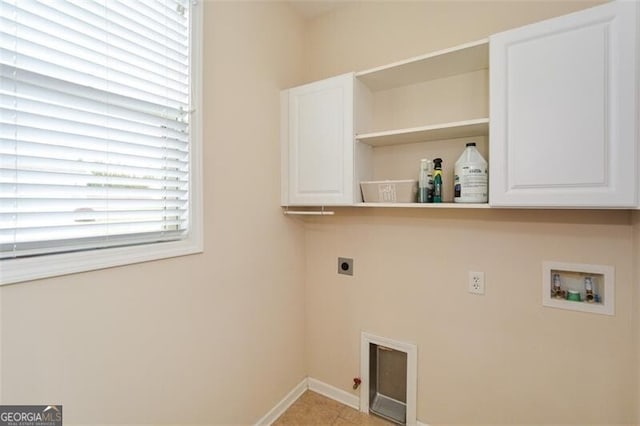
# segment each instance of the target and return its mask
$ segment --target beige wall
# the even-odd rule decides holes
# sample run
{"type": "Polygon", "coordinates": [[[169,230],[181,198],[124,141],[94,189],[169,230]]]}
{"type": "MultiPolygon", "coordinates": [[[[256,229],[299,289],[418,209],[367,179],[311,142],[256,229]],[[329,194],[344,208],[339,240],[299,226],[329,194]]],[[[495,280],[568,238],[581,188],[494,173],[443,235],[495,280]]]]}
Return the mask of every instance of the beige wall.
{"type": "Polygon", "coordinates": [[[467,211],[391,212],[386,210],[341,210],[336,218],[309,222],[306,239],[307,265],[307,352],[310,376],[350,392],[351,378],[359,374],[359,333],[363,331],[418,344],[418,419],[429,424],[600,423],[633,423],[635,397],[634,385],[636,368],[633,343],[632,305],[631,230],[628,212],[467,211]],[[541,307],[542,260],[613,265],[616,269],[616,317],[600,316],[541,307]],[[468,270],[486,272],[486,296],[472,296],[465,291],[468,270]],[[346,256],[355,258],[355,277],[336,276],[336,256],[346,256]]]}
{"type": "MultiPolygon", "coordinates": [[[[359,334],[363,331],[418,344],[418,420],[431,424],[547,424],[551,423],[600,424],[636,423],[637,365],[635,338],[639,326],[633,319],[634,269],[632,225],[630,212],[604,211],[428,210],[339,209],[336,217],[307,220],[306,249],[307,356],[309,376],[351,392],[352,378],[359,374],[359,334]],[[542,262],[546,260],[613,265],[616,272],[616,316],[610,317],[541,307],[542,262]],[[486,296],[473,296],[466,292],[468,270],[486,272],[486,296]],[[345,256],[355,258],[355,277],[336,275],[336,257],[345,256]]],[[[572,2],[358,2],[311,21],[307,31],[306,81],[384,64],[388,62],[486,37],[490,33],[586,7],[586,3],[572,2]]],[[[389,154],[390,170],[413,148],[407,147],[398,158],[389,154]]]]}
{"type": "Polygon", "coordinates": [[[604,1],[574,1],[542,0],[538,1],[508,0],[433,1],[427,0],[410,1],[390,0],[386,1],[369,1],[341,2],[349,4],[321,16],[308,24],[305,45],[305,55],[306,82],[350,71],[359,71],[433,51],[484,38],[494,33],[581,9],[604,1]]]}
{"type": "Polygon", "coordinates": [[[283,3],[205,2],[204,106],[205,250],[203,254],[1,287],[2,389],[5,404],[63,403],[66,424],[120,423],[247,424],[257,421],[306,376],[303,351],[304,340],[303,229],[299,222],[284,218],[279,207],[279,89],[296,84],[301,71],[302,23],[283,3]]]}

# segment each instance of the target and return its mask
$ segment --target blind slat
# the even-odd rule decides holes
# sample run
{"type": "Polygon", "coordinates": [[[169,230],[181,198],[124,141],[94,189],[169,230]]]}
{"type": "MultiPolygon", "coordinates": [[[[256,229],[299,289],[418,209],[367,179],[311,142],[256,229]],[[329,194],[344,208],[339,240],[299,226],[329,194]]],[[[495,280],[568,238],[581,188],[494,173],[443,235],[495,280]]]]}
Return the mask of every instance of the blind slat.
{"type": "Polygon", "coordinates": [[[184,221],[178,220],[157,220],[159,221],[141,222],[109,223],[110,224],[81,224],[65,226],[37,227],[21,228],[15,229],[11,232],[0,229],[0,244],[6,244],[11,242],[14,238],[21,242],[30,242],[44,240],[53,240],[58,239],[62,240],[104,235],[106,236],[153,232],[153,231],[160,232],[167,230],[174,230],[176,226],[180,226],[184,221]]]}
{"type": "Polygon", "coordinates": [[[136,177],[117,175],[109,171],[105,173],[98,172],[82,173],[69,173],[15,169],[8,169],[0,168],[0,183],[17,183],[18,185],[33,184],[48,186],[49,185],[59,185],[85,187],[106,188],[110,190],[115,188],[122,189],[138,189],[164,191],[170,190],[173,191],[182,189],[186,191],[186,182],[175,178],[159,179],[140,178],[136,177]],[[45,184],[42,183],[43,179],[47,179],[45,184]]]}
{"type": "MultiPolygon", "coordinates": [[[[19,146],[15,140],[0,138],[0,147],[4,155],[43,156],[58,160],[80,161],[98,163],[114,166],[120,166],[128,168],[151,168],[162,171],[165,170],[177,170],[187,172],[187,166],[186,161],[164,158],[154,158],[146,156],[137,156],[129,154],[119,154],[102,150],[97,150],[85,149],[75,146],[51,145],[47,143],[30,142],[21,138],[19,146]]],[[[63,142],[71,142],[68,138],[60,141],[63,142]]],[[[51,140],[46,140],[46,142],[51,142],[51,140]]]]}
{"type": "Polygon", "coordinates": [[[118,81],[112,80],[106,75],[102,75],[100,67],[83,67],[76,63],[82,70],[78,70],[67,66],[45,61],[36,56],[32,56],[21,53],[14,54],[7,49],[0,47],[0,66],[15,66],[25,69],[38,70],[42,75],[84,86],[90,87],[110,93],[131,98],[138,99],[178,110],[188,105],[186,94],[182,98],[172,97],[172,93],[162,94],[154,93],[137,88],[134,81],[124,84],[118,81]],[[14,62],[9,62],[8,58],[12,58],[14,62]]]}
{"type": "Polygon", "coordinates": [[[35,91],[34,96],[60,102],[64,99],[58,95],[61,94],[70,97],[71,103],[75,105],[76,98],[91,105],[101,105],[98,109],[109,107],[115,114],[119,111],[126,116],[133,114],[142,114],[148,122],[162,121],[163,125],[171,126],[172,122],[178,128],[184,129],[185,124],[180,121],[185,115],[184,107],[172,108],[166,105],[162,105],[138,99],[120,95],[70,82],[60,80],[32,72],[13,66],[0,66],[0,77],[4,82],[2,87],[8,93],[12,92],[24,94],[27,96],[35,91]],[[31,91],[27,93],[24,86],[29,85],[31,91]]]}
{"type": "Polygon", "coordinates": [[[187,160],[187,152],[170,146],[170,142],[178,144],[179,141],[167,141],[159,137],[158,147],[148,144],[149,140],[141,137],[137,140],[117,140],[109,138],[117,134],[94,126],[89,126],[78,123],[76,128],[70,123],[63,120],[50,118],[19,112],[14,113],[18,125],[11,124],[11,118],[6,109],[0,108],[0,138],[9,139],[13,136],[20,140],[35,142],[72,148],[100,150],[115,153],[160,159],[187,160]],[[80,133],[81,130],[86,130],[87,134],[80,133]],[[36,122],[37,118],[41,118],[40,122],[36,122]]]}
{"type": "Polygon", "coordinates": [[[22,213],[17,221],[16,215],[0,213],[0,227],[6,224],[11,225],[17,229],[25,229],[38,227],[42,229],[49,228],[55,228],[63,226],[77,226],[90,224],[95,225],[121,223],[143,223],[169,221],[173,223],[180,223],[186,220],[180,212],[162,211],[154,210],[120,211],[116,210],[102,211],[94,211],[85,209],[75,212],[48,213],[48,217],[47,226],[42,226],[41,213],[22,213]]]}
{"type": "Polygon", "coordinates": [[[184,199],[187,195],[187,190],[161,190],[129,188],[113,188],[89,186],[55,185],[27,184],[22,184],[4,183],[0,182],[0,198],[4,202],[16,198],[37,198],[48,199],[78,197],[84,197],[88,199],[107,199],[111,197],[130,199],[142,199],[159,200],[170,199],[174,200],[179,199],[184,199]]]}
{"type": "Polygon", "coordinates": [[[188,180],[188,173],[184,171],[166,168],[156,169],[146,167],[124,166],[116,165],[108,163],[102,163],[82,161],[73,161],[47,157],[37,157],[21,155],[14,155],[0,148],[0,168],[28,171],[36,171],[58,173],[64,172],[73,173],[98,173],[103,174],[110,173],[116,175],[126,175],[137,178],[160,179],[176,179],[186,181],[188,180]]]}
{"type": "Polygon", "coordinates": [[[53,43],[41,44],[21,37],[9,38],[5,32],[0,32],[0,49],[10,50],[15,44],[21,53],[15,60],[15,64],[20,64],[23,58],[27,57],[31,60],[40,60],[48,69],[60,71],[71,68],[75,73],[89,73],[93,78],[93,83],[97,88],[106,80],[113,84],[117,84],[130,90],[135,89],[160,98],[166,98],[184,104],[187,94],[187,88],[186,79],[180,82],[167,79],[162,80],[152,73],[141,71],[129,66],[120,64],[97,52],[85,53],[83,49],[63,49],[68,46],[54,46],[53,43]],[[56,52],[52,56],[52,50],[56,52]]]}
{"type": "MultiPolygon", "coordinates": [[[[115,138],[118,134],[122,137],[117,140],[127,141],[133,139],[140,142],[146,141],[148,145],[155,145],[158,138],[165,138],[169,147],[183,150],[188,141],[188,136],[185,132],[181,132],[165,127],[157,125],[152,125],[110,115],[109,105],[104,105],[104,111],[88,111],[64,105],[55,104],[48,100],[43,101],[9,95],[3,89],[0,93],[0,107],[7,116],[10,111],[27,114],[31,116],[40,117],[45,116],[52,119],[95,127],[102,134],[107,133],[115,138]]],[[[12,122],[21,125],[20,120],[13,116],[12,122]]]]}
{"type": "Polygon", "coordinates": [[[171,57],[174,61],[183,63],[187,60],[186,45],[178,50],[174,50],[176,43],[171,43],[171,48],[161,44],[169,37],[163,36],[157,37],[156,40],[146,35],[143,26],[139,24],[127,27],[128,23],[122,17],[116,16],[112,17],[101,11],[98,2],[82,0],[77,2],[66,0],[60,0],[43,2],[30,0],[20,0],[16,2],[16,7],[47,18],[74,30],[93,35],[99,38],[107,39],[114,38],[114,40],[108,40],[109,43],[117,43],[126,40],[128,45],[133,45],[141,49],[145,49],[160,55],[171,57]],[[96,12],[104,15],[99,16],[96,12]]]}
{"type": "Polygon", "coordinates": [[[57,105],[65,107],[72,104],[74,109],[85,112],[100,114],[133,122],[155,127],[167,128],[179,134],[187,133],[188,123],[179,121],[171,120],[151,114],[117,106],[111,103],[106,104],[97,100],[78,96],[40,86],[13,80],[0,76],[0,94],[6,102],[13,101],[13,97],[38,101],[52,105],[57,105]]]}
{"type": "Polygon", "coordinates": [[[20,0],[16,6],[4,7],[0,9],[2,16],[16,21],[39,30],[53,37],[62,37],[67,40],[79,44],[97,51],[103,51],[108,48],[112,56],[127,61],[133,61],[140,66],[145,63],[150,64],[160,65],[183,75],[188,72],[188,64],[183,61],[177,61],[158,52],[136,44],[127,38],[120,37],[107,32],[104,26],[94,26],[63,14],[45,5],[39,4],[30,0],[20,0]]]}
{"type": "Polygon", "coordinates": [[[111,197],[107,200],[101,199],[66,199],[62,198],[50,199],[43,198],[37,199],[26,198],[14,199],[11,206],[7,203],[0,204],[0,213],[10,213],[14,215],[18,213],[36,213],[40,214],[47,213],[64,213],[80,211],[90,209],[96,211],[121,210],[155,210],[178,211],[185,212],[186,200],[152,200],[130,199],[119,199],[111,197]]]}
{"type": "Polygon", "coordinates": [[[124,77],[134,77],[139,81],[149,82],[164,89],[164,85],[179,93],[184,93],[188,90],[187,75],[183,73],[178,73],[168,76],[164,66],[151,63],[144,67],[130,61],[126,62],[111,56],[105,57],[103,52],[107,52],[108,46],[84,47],[77,44],[75,40],[71,42],[22,25],[12,28],[8,19],[0,17],[0,46],[11,51],[17,43],[30,49],[22,48],[22,52],[35,52],[39,58],[50,58],[52,50],[57,52],[54,63],[59,64],[65,64],[71,59],[87,66],[97,66],[104,70],[103,73],[113,77],[114,73],[124,74],[124,77]]]}
{"type": "MultiPolygon", "coordinates": [[[[86,12],[83,16],[86,22],[98,22],[105,21],[109,22],[108,29],[111,34],[122,36],[133,40],[142,46],[150,47],[160,53],[164,53],[182,61],[187,60],[187,55],[185,51],[187,46],[186,42],[187,38],[183,36],[178,37],[184,44],[179,43],[169,27],[165,26],[160,26],[163,31],[157,31],[149,24],[144,20],[137,22],[125,14],[119,13],[119,11],[113,7],[117,3],[113,1],[106,1],[101,4],[93,1],[79,0],[70,0],[76,8],[72,9],[66,9],[75,12],[81,8],[86,12]]],[[[65,3],[59,3],[60,6],[65,3]]]]}
{"type": "Polygon", "coordinates": [[[146,14],[141,12],[138,8],[139,2],[129,2],[125,3],[121,1],[112,1],[105,4],[107,8],[117,13],[121,16],[129,16],[133,22],[142,24],[148,33],[172,39],[181,50],[187,46],[188,38],[185,33],[186,23],[180,23],[173,17],[178,14],[175,10],[165,14],[146,14]],[[157,28],[167,28],[167,33],[158,32],[157,28]]]}
{"type": "Polygon", "coordinates": [[[150,7],[144,1],[128,2],[125,4],[121,1],[117,2],[128,8],[133,10],[147,18],[154,21],[156,25],[165,25],[171,28],[177,34],[183,34],[188,25],[188,20],[184,15],[179,13],[179,7],[184,8],[182,5],[174,5],[174,9],[162,9],[162,12],[150,7]]]}

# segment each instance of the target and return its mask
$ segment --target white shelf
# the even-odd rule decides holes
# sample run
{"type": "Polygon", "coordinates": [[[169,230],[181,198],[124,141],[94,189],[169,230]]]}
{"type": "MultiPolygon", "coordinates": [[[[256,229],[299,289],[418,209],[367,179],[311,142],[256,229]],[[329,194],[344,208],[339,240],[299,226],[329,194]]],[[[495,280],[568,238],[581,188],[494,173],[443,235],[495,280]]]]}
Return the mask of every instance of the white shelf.
{"type": "Polygon", "coordinates": [[[353,207],[372,207],[379,208],[377,207],[390,208],[425,208],[448,209],[487,209],[491,206],[487,203],[478,204],[466,203],[367,203],[363,202],[363,203],[354,204],[353,207]]]}
{"type": "Polygon", "coordinates": [[[356,77],[372,91],[380,91],[437,79],[484,69],[488,69],[489,57],[489,42],[487,38],[479,41],[473,42],[423,55],[356,73],[356,77]]]}
{"type": "Polygon", "coordinates": [[[489,118],[477,119],[425,126],[362,134],[356,135],[356,139],[363,143],[373,146],[378,146],[395,145],[438,140],[443,140],[479,136],[487,136],[489,131],[489,118]]]}

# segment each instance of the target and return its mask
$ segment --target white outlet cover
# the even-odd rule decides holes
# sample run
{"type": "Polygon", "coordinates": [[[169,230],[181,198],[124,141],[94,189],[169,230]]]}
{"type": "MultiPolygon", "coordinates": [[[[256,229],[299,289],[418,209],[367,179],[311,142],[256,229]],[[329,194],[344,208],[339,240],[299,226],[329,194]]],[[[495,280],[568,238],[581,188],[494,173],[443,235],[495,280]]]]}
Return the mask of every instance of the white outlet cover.
{"type": "Polygon", "coordinates": [[[472,294],[481,295],[485,295],[485,277],[484,272],[469,271],[468,278],[468,292],[472,294]]]}

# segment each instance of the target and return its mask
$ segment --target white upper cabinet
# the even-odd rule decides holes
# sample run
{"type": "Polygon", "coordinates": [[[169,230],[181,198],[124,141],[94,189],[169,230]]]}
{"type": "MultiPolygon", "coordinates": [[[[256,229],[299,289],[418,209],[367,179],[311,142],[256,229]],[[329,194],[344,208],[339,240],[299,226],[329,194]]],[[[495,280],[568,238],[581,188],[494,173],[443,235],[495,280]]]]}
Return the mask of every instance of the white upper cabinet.
{"type": "Polygon", "coordinates": [[[282,124],[281,128],[282,144],[282,205],[349,205],[354,203],[354,74],[351,73],[293,88],[282,92],[281,98],[282,108],[282,124]]]}
{"type": "MultiPolygon", "coordinates": [[[[356,73],[351,73],[282,91],[282,205],[314,206],[363,205],[359,183],[367,180],[416,179],[420,158],[442,157],[449,170],[463,150],[466,137],[489,147],[489,204],[496,207],[607,208],[637,207],[640,200],[639,132],[640,98],[640,1],[617,1],[501,33],[486,39],[356,73]]],[[[445,190],[452,188],[452,175],[445,190]]]]}
{"type": "Polygon", "coordinates": [[[638,103],[638,44],[636,30],[638,18],[638,3],[618,1],[490,36],[490,204],[494,206],[549,207],[628,207],[636,205],[637,176],[636,171],[638,103]]]}

